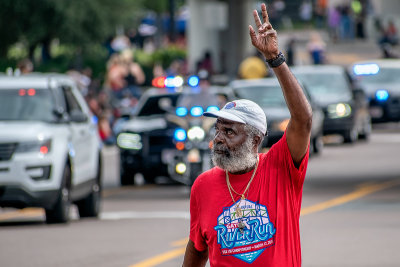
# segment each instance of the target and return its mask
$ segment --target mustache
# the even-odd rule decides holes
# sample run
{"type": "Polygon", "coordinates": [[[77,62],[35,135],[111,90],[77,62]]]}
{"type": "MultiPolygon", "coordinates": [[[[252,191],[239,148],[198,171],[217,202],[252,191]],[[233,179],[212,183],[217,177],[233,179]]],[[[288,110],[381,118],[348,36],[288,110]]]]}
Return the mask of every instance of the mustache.
{"type": "Polygon", "coordinates": [[[212,150],[213,153],[217,153],[224,154],[228,157],[232,156],[231,155],[231,151],[226,147],[222,144],[216,144],[214,143],[212,150]]]}

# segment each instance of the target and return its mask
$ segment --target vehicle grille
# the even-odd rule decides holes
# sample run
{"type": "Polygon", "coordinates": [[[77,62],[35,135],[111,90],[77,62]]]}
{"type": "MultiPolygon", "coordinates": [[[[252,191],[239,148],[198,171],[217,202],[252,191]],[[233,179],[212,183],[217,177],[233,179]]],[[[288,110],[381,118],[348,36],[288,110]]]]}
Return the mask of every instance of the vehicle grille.
{"type": "Polygon", "coordinates": [[[0,144],[0,161],[3,161],[10,160],[17,146],[17,143],[2,143],[4,144],[0,144]]]}
{"type": "Polygon", "coordinates": [[[168,136],[150,136],[149,138],[149,142],[150,152],[159,152],[166,148],[173,148],[175,147],[172,141],[172,137],[168,136]]]}

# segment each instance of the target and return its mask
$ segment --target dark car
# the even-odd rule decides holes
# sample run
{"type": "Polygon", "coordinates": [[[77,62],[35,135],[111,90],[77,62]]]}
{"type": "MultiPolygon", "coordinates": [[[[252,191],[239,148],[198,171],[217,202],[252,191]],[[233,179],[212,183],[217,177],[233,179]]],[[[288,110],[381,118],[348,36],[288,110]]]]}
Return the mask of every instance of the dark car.
{"type": "Polygon", "coordinates": [[[323,109],[325,116],[323,130],[324,135],[337,134],[342,135],[345,143],[352,143],[359,139],[368,139],[371,132],[371,120],[368,111],[368,104],[367,99],[363,90],[355,88],[351,80],[344,67],[333,65],[319,65],[317,66],[301,66],[293,67],[292,71],[296,76],[306,87],[311,96],[323,109]]]}
{"type": "MultiPolygon", "coordinates": [[[[193,177],[188,177],[189,166],[186,160],[179,161],[179,155],[187,151],[186,156],[194,158],[194,154],[188,152],[196,145],[200,145],[204,150],[209,150],[207,136],[214,122],[205,123],[202,113],[211,108],[220,108],[226,101],[230,100],[230,96],[220,87],[211,86],[206,92],[198,88],[184,87],[179,89],[179,91],[153,88],[146,91],[140,99],[136,111],[131,118],[120,126],[117,135],[117,144],[120,150],[120,157],[121,185],[133,184],[135,175],[142,175],[146,182],[152,183],[157,176],[169,177],[181,183],[189,184],[193,183],[193,177]]],[[[199,163],[203,160],[195,160],[199,163]]]]}
{"type": "Polygon", "coordinates": [[[369,103],[369,112],[373,122],[400,121],[400,59],[383,59],[381,60],[376,60],[357,62],[352,65],[350,69],[350,74],[364,90],[368,97],[369,103]]]}
{"type": "MultiPolygon", "coordinates": [[[[275,78],[267,78],[263,79],[259,79],[239,80],[233,81],[230,85],[233,90],[236,97],[248,99],[253,101],[259,104],[266,114],[268,127],[268,138],[264,140],[263,146],[270,146],[278,141],[282,137],[290,118],[290,114],[285,101],[281,88],[277,79],[275,78]]],[[[304,91],[309,100],[313,110],[313,121],[310,146],[311,146],[310,152],[319,153],[323,147],[322,136],[322,128],[324,115],[320,107],[313,102],[307,91],[304,91]]]]}

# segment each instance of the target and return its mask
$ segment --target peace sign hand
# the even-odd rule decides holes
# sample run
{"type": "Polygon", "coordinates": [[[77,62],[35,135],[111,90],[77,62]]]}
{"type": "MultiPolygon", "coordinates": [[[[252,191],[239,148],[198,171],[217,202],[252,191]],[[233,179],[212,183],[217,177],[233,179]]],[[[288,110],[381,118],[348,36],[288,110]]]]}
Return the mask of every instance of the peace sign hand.
{"type": "Polygon", "coordinates": [[[258,31],[258,36],[255,31],[251,25],[249,25],[249,29],[251,41],[254,47],[255,47],[264,55],[267,60],[278,57],[279,51],[277,37],[277,33],[272,27],[269,21],[268,13],[267,12],[266,5],[263,3],[261,6],[262,15],[264,23],[262,24],[260,19],[256,10],[253,10],[253,14],[254,18],[258,31]]]}

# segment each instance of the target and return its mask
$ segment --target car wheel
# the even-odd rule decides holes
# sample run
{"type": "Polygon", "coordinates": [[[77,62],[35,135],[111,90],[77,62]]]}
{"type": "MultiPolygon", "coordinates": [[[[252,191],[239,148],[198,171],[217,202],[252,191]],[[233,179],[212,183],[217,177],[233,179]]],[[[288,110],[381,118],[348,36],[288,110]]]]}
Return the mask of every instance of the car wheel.
{"type": "Polygon", "coordinates": [[[135,173],[132,172],[122,171],[120,175],[120,182],[121,186],[133,185],[134,183],[134,177],[135,173]]]}
{"type": "Polygon", "coordinates": [[[353,143],[357,141],[358,137],[358,133],[356,129],[354,127],[353,129],[346,131],[343,137],[344,137],[344,142],[347,143],[353,143]]]}
{"type": "Polygon", "coordinates": [[[50,224],[51,223],[65,223],[69,221],[69,214],[71,203],[70,194],[70,190],[71,172],[70,168],[67,164],[64,169],[61,187],[55,206],[51,209],[45,209],[46,217],[46,222],[50,224]]]}
{"type": "Polygon", "coordinates": [[[100,174],[101,176],[100,168],[100,164],[98,168],[96,180],[92,187],[90,194],[85,198],[81,200],[76,203],[78,208],[79,214],[81,218],[86,217],[96,217],[98,216],[100,211],[101,193],[100,174]]]}

